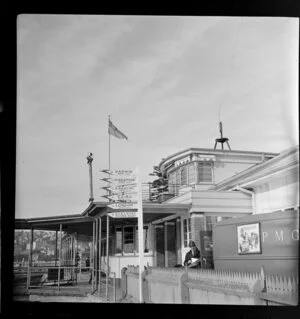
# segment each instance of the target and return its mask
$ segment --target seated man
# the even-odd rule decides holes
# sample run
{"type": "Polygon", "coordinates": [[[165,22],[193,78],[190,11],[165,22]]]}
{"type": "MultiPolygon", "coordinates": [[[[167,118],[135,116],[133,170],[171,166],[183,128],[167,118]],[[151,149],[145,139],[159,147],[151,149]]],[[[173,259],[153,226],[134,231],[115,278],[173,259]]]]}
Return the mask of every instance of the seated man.
{"type": "Polygon", "coordinates": [[[184,262],[184,266],[186,266],[189,268],[198,268],[201,266],[200,263],[200,251],[196,246],[194,241],[190,241],[189,246],[191,248],[189,252],[187,252],[185,258],[184,262]]]}

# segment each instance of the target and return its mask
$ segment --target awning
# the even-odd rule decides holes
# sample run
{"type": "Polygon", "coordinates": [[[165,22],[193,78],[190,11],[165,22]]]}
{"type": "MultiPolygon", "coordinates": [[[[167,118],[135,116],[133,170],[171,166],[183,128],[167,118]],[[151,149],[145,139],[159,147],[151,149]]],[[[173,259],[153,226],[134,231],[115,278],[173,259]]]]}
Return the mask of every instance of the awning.
{"type": "MultiPolygon", "coordinates": [[[[95,217],[105,217],[109,213],[115,211],[107,207],[108,202],[105,203],[101,202],[95,202],[90,204],[86,210],[82,214],[46,217],[23,219],[15,219],[15,229],[29,229],[33,228],[36,230],[50,230],[55,231],[60,229],[60,223],[62,226],[62,231],[75,232],[82,234],[92,234],[92,221],[94,221],[95,217]]],[[[162,203],[143,203],[143,215],[144,223],[149,223],[172,215],[176,216],[180,215],[184,215],[189,212],[191,205],[189,204],[180,204],[170,203],[166,204],[162,203]]],[[[110,218],[110,225],[133,223],[133,218],[110,218]]],[[[106,227],[106,223],[103,223],[103,230],[106,227]]]]}

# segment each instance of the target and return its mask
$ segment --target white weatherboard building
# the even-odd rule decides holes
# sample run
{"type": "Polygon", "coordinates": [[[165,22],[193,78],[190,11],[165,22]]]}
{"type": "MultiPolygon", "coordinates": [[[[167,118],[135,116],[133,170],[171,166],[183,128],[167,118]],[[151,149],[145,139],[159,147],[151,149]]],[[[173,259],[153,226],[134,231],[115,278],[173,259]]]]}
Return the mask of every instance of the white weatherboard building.
{"type": "MultiPolygon", "coordinates": [[[[144,263],[151,266],[170,267],[183,263],[189,241],[193,239],[201,251],[203,268],[214,268],[213,243],[213,228],[219,222],[233,218],[269,213],[294,209],[294,214],[298,214],[299,200],[299,182],[298,178],[299,160],[298,147],[294,147],[279,154],[274,153],[208,149],[198,148],[189,148],[169,156],[160,162],[159,168],[163,174],[169,181],[169,188],[167,193],[161,195],[159,202],[151,202],[147,196],[143,196],[144,243],[144,263]]],[[[122,268],[131,265],[138,265],[138,231],[137,218],[123,215],[122,219],[109,217],[113,210],[108,207],[108,202],[92,202],[82,214],[44,218],[16,220],[16,228],[50,229],[57,230],[62,229],[75,237],[81,234],[89,236],[90,242],[94,242],[93,259],[95,268],[113,272],[120,278],[122,268]]]]}

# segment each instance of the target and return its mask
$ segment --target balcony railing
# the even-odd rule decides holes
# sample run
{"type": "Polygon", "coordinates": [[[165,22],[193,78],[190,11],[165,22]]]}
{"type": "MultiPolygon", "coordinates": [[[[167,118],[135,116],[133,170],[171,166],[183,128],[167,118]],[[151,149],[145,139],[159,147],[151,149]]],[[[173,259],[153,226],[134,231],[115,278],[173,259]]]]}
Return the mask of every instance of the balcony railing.
{"type": "Polygon", "coordinates": [[[177,196],[185,193],[193,189],[195,189],[195,184],[170,184],[166,187],[156,188],[153,187],[151,182],[147,183],[142,183],[142,200],[145,202],[161,203],[175,196],[177,196]]]}

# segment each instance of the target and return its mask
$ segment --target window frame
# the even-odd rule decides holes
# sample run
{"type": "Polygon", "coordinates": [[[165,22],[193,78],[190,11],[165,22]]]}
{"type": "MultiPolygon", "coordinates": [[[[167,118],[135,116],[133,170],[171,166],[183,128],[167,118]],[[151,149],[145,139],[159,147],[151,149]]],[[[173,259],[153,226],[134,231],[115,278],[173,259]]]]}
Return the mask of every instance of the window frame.
{"type": "Polygon", "coordinates": [[[135,253],[135,226],[134,224],[130,224],[128,225],[123,225],[122,228],[122,255],[125,256],[133,256],[135,253]],[[125,230],[123,230],[127,227],[132,227],[133,231],[133,251],[131,252],[124,252],[125,240],[125,230]]]}
{"type": "Polygon", "coordinates": [[[124,249],[123,244],[124,246],[123,235],[123,226],[115,226],[115,234],[116,238],[115,240],[114,255],[117,256],[122,256],[123,254],[124,249]],[[117,247],[117,229],[121,229],[121,252],[116,253],[117,247]]]}
{"type": "Polygon", "coordinates": [[[191,224],[191,217],[184,217],[182,218],[182,222],[183,240],[183,248],[188,248],[189,243],[192,239],[191,224]],[[185,232],[185,222],[187,227],[186,226],[187,231],[185,232]],[[186,238],[185,240],[185,235],[186,233],[186,238]]]}
{"type": "MultiPolygon", "coordinates": [[[[117,253],[116,250],[117,248],[116,243],[117,245],[117,240],[115,240],[115,245],[113,248],[113,255],[111,256],[136,256],[138,255],[137,248],[137,239],[138,233],[137,235],[138,225],[136,224],[130,224],[126,225],[118,225],[120,226],[115,225],[114,227],[115,233],[115,237],[117,233],[117,229],[121,229],[122,233],[121,238],[122,236],[122,241],[121,245],[122,247],[122,251],[117,253]],[[123,230],[127,227],[132,227],[133,229],[133,251],[131,252],[124,252],[125,238],[125,230],[123,230]]],[[[143,252],[145,253],[143,254],[148,256],[153,254],[153,252],[151,246],[151,226],[148,224],[144,224],[143,227],[145,229],[147,228],[148,233],[147,238],[147,244],[148,252],[143,252]]]]}
{"type": "Polygon", "coordinates": [[[197,184],[201,185],[202,184],[214,184],[214,163],[211,161],[197,161],[197,174],[196,172],[197,180],[197,184]],[[199,176],[199,166],[202,164],[209,164],[210,166],[210,172],[211,180],[209,181],[200,181],[199,176]]]}
{"type": "Polygon", "coordinates": [[[188,164],[185,164],[181,166],[179,170],[180,170],[180,184],[181,188],[183,186],[188,186],[189,182],[188,177],[188,164]],[[185,173],[185,177],[186,183],[182,183],[182,182],[184,178],[183,173],[185,173]]]}

